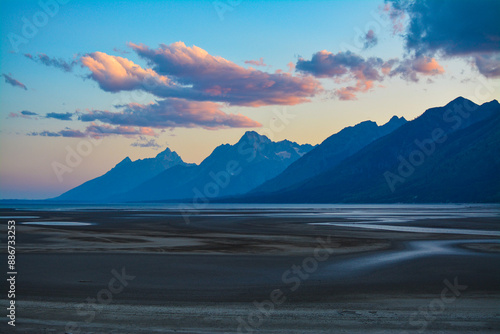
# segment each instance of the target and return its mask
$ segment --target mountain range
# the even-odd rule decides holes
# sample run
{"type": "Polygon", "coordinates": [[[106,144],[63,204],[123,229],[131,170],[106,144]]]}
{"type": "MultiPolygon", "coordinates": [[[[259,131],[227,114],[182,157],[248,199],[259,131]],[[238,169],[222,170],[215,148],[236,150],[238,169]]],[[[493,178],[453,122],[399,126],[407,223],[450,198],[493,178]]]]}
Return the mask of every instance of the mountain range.
{"type": "Polygon", "coordinates": [[[228,144],[220,145],[204,160],[198,166],[178,166],[164,171],[130,191],[113,199],[121,201],[148,201],[186,199],[193,199],[208,200],[213,198],[244,194],[279,174],[292,163],[310,151],[314,147],[308,144],[302,145],[286,140],[278,142],[273,142],[268,138],[253,131],[247,131],[235,145],[228,144]]]}
{"type": "Polygon", "coordinates": [[[246,132],[237,143],[220,145],[198,165],[185,163],[177,154],[167,149],[154,158],[132,161],[127,157],[107,173],[83,184],[59,196],[55,201],[113,202],[182,201],[207,202],[212,201],[233,202],[316,203],[475,202],[500,202],[500,104],[495,100],[479,105],[460,96],[444,106],[429,109],[411,122],[396,116],[380,127],[375,122],[366,121],[344,129],[326,139],[318,146],[302,145],[286,140],[275,142],[253,131],[246,132]]]}
{"type": "Polygon", "coordinates": [[[247,202],[256,202],[372,203],[421,202],[425,203],[442,202],[500,202],[500,104],[495,100],[479,106],[469,100],[459,97],[443,107],[429,109],[415,120],[408,122],[389,134],[374,141],[340,163],[315,176],[277,192],[252,194],[240,200],[247,202]]]}
{"type": "Polygon", "coordinates": [[[132,162],[129,158],[125,159],[104,175],[89,181],[63,194],[54,200],[96,202],[119,202],[173,200],[199,198],[206,200],[218,197],[244,194],[279,174],[293,162],[309,152],[314,147],[308,144],[302,145],[286,140],[275,142],[253,131],[247,131],[235,145],[226,144],[220,145],[204,160],[198,165],[184,163],[178,154],[167,149],[155,158],[140,160],[132,162]]]}
{"type": "Polygon", "coordinates": [[[132,161],[128,156],[124,159],[113,168],[105,174],[101,176],[86,182],[60,195],[56,200],[69,201],[78,201],[91,202],[104,201],[108,200],[112,197],[132,189],[163,171],[175,166],[190,166],[190,164],[186,164],[177,153],[167,149],[160,153],[154,158],[149,158],[132,161]]]}

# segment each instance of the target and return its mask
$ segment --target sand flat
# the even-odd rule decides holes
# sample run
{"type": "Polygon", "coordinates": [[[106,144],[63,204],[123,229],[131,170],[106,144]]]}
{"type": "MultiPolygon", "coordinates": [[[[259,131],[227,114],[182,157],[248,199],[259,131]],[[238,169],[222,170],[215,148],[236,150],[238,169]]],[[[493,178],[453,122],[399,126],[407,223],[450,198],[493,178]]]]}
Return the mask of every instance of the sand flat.
{"type": "Polygon", "coordinates": [[[216,209],[191,215],[188,221],[176,210],[67,210],[60,212],[49,210],[2,210],[2,216],[39,216],[39,220],[87,222],[92,221],[93,225],[69,226],[33,226],[18,224],[18,324],[16,328],[19,333],[292,333],[417,333],[425,327],[427,333],[499,332],[500,328],[500,240],[493,235],[441,234],[354,228],[349,226],[316,225],[334,221],[340,224],[363,222],[421,227],[437,227],[491,231],[500,231],[498,213],[490,208],[483,211],[475,207],[471,211],[445,208],[442,212],[435,208],[420,216],[416,212],[399,216],[397,210],[356,209],[356,217],[330,209],[251,209],[216,209]],[[97,302],[113,277],[112,269],[135,277],[108,302],[97,302]],[[455,280],[462,287],[454,297],[448,289],[445,303],[441,293],[455,280]],[[280,291],[284,302],[268,304],[274,291],[280,291]],[[262,311],[257,305],[273,305],[272,312],[262,311]],[[322,254],[323,258],[314,263],[315,255],[322,254]],[[67,330],[68,323],[77,326],[71,331],[67,330]],[[96,312],[89,322],[90,309],[96,312]]]}

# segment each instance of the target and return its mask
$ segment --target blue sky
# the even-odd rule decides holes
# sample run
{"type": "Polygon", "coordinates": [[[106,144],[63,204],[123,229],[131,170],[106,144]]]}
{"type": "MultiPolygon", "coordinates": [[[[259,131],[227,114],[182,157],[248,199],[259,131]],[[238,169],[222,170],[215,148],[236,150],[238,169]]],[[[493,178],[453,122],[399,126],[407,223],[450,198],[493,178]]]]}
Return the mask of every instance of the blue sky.
{"type": "Polygon", "coordinates": [[[442,22],[471,11],[471,42],[465,38],[458,51],[440,39],[430,40],[420,39],[417,47],[407,45],[408,36],[415,36],[418,24],[446,35],[452,33],[438,25],[436,2],[431,2],[424,20],[416,22],[419,6],[400,9],[399,2],[367,1],[80,1],[3,1],[1,5],[1,30],[0,137],[0,197],[5,198],[43,198],[55,196],[91,178],[101,175],[127,156],[136,159],[154,156],[167,146],[178,152],[185,161],[199,163],[219,144],[234,143],[247,129],[265,133],[278,112],[294,115],[284,129],[273,133],[273,140],[289,139],[301,143],[317,144],[340,129],[369,119],[384,124],[393,115],[403,116],[410,120],[430,107],[443,105],[461,94],[479,104],[498,98],[498,47],[490,40],[480,41],[482,35],[498,36],[496,26],[483,28],[493,31],[474,31],[474,22],[487,26],[488,18],[480,13],[492,12],[493,1],[479,1],[477,13],[467,8],[472,2],[442,2],[451,7],[442,22]],[[54,162],[64,163],[69,151],[97,134],[88,128],[90,124],[110,130],[113,134],[102,134],[98,145],[61,179],[54,171],[54,162]],[[140,69],[139,77],[109,78],[114,72],[106,66],[115,61],[131,62],[140,69]],[[189,54],[206,67],[198,73],[178,62],[171,54],[189,54]],[[140,80],[174,81],[165,85],[163,94],[147,89],[140,80]],[[141,123],[128,118],[123,124],[108,120],[117,113],[122,118],[131,114],[141,118],[141,123]],[[38,21],[40,26],[32,36],[23,35],[23,26],[38,21]],[[236,93],[238,86],[275,85],[270,88],[236,93]],[[106,67],[103,73],[91,68],[91,63],[106,67]],[[206,123],[207,115],[221,122],[216,125],[206,123]],[[202,61],[203,54],[195,46],[207,52],[210,61],[202,61]],[[26,39],[17,45],[11,41],[18,37],[26,39]],[[185,92],[172,94],[172,86],[185,92]],[[67,112],[71,114],[71,120],[61,120],[67,112]],[[48,16],[40,3],[49,5],[48,16]],[[370,36],[375,38],[369,46],[364,47],[370,36]],[[41,62],[42,54],[52,65],[41,62]],[[68,64],[68,71],[61,70],[61,64],[68,64]],[[233,89],[217,93],[213,89],[233,89]],[[256,65],[261,58],[265,66],[256,65]],[[68,131],[76,135],[68,138],[68,131]]]}

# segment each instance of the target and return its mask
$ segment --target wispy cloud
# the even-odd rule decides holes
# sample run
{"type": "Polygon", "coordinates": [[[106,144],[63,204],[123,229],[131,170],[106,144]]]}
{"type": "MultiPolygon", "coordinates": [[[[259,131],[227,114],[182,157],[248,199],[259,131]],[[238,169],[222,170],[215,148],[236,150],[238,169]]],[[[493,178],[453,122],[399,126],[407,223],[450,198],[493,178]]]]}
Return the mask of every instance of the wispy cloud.
{"type": "Polygon", "coordinates": [[[398,1],[386,0],[385,4],[382,8],[383,12],[387,13],[392,23],[393,33],[394,35],[403,33],[405,26],[405,22],[407,18],[406,13],[404,9],[408,2],[406,1],[398,1]]]}
{"type": "Polygon", "coordinates": [[[368,49],[373,47],[377,45],[378,41],[378,39],[376,36],[374,31],[370,29],[366,34],[364,37],[364,49],[368,49]]]}
{"type": "Polygon", "coordinates": [[[256,66],[266,66],[268,65],[264,63],[264,60],[262,56],[259,60],[248,60],[243,63],[248,64],[256,66]]]}
{"type": "Polygon", "coordinates": [[[114,49],[113,47],[113,51],[119,53],[123,55],[130,54],[130,51],[123,50],[115,47],[114,49]]]}
{"type": "Polygon", "coordinates": [[[114,126],[106,124],[101,125],[97,124],[92,124],[86,128],[86,132],[89,136],[98,137],[103,137],[111,135],[122,135],[130,137],[134,137],[138,135],[156,136],[157,135],[154,130],[148,127],[119,126],[114,126]]]}
{"type": "Polygon", "coordinates": [[[10,112],[8,115],[9,118],[20,118],[18,117],[29,119],[37,119],[37,118],[39,115],[37,113],[26,110],[22,110],[24,111],[16,112],[10,112]]]}
{"type": "Polygon", "coordinates": [[[361,92],[366,92],[373,88],[373,81],[367,80],[358,80],[355,86],[349,86],[340,88],[335,91],[335,96],[336,96],[341,100],[356,100],[357,98],[357,94],[361,92]]]}
{"type": "Polygon", "coordinates": [[[15,79],[10,75],[3,73],[2,75],[4,78],[6,83],[7,83],[15,87],[17,87],[21,88],[25,90],[27,90],[27,89],[26,85],[25,85],[19,81],[15,79]]]}
{"type": "Polygon", "coordinates": [[[122,135],[128,137],[145,136],[143,135],[152,136],[157,136],[153,129],[142,127],[120,126],[112,126],[107,124],[101,125],[93,123],[87,127],[84,131],[72,129],[68,127],[60,131],[48,131],[46,130],[38,132],[31,132],[27,134],[30,136],[61,137],[79,138],[86,137],[100,138],[115,135],[122,135]]]}
{"type": "Polygon", "coordinates": [[[135,147],[148,148],[154,148],[152,149],[157,150],[162,147],[158,144],[154,138],[148,139],[147,138],[143,136],[139,136],[139,137],[136,141],[131,144],[131,146],[135,147]]]}
{"type": "Polygon", "coordinates": [[[73,69],[79,62],[78,60],[67,61],[63,59],[59,58],[50,57],[43,53],[39,53],[36,57],[30,54],[25,54],[25,58],[26,57],[38,63],[42,64],[46,66],[53,67],[63,70],[65,72],[71,72],[73,69]]]}
{"type": "Polygon", "coordinates": [[[54,137],[65,137],[80,138],[88,136],[85,133],[78,130],[73,130],[68,128],[57,132],[50,131],[32,132],[27,134],[30,136],[35,136],[54,137]]]}

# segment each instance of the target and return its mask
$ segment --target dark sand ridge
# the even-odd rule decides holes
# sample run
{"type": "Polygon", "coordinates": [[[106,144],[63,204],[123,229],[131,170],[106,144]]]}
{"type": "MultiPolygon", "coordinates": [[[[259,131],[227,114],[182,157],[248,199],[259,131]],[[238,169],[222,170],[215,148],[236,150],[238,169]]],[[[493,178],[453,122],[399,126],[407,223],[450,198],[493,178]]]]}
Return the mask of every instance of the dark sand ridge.
{"type": "MultiPolygon", "coordinates": [[[[273,215],[268,212],[260,216],[254,212],[214,212],[210,215],[189,216],[189,225],[179,213],[157,211],[145,212],[138,218],[133,216],[139,212],[105,210],[89,212],[3,211],[2,216],[14,215],[39,216],[38,220],[63,221],[92,221],[98,225],[71,227],[37,227],[19,224],[24,220],[18,218],[18,305],[19,309],[18,332],[39,333],[44,327],[48,333],[61,333],[68,322],[77,322],[81,333],[146,333],[150,332],[221,333],[249,332],[288,333],[396,333],[416,331],[425,324],[427,333],[450,332],[495,332],[499,330],[500,250],[497,237],[410,233],[306,224],[332,221],[332,217],[303,216],[299,218],[293,213],[273,215]],[[85,323],[86,315],[77,313],[77,304],[84,304],[87,297],[95,298],[113,276],[110,270],[122,268],[135,277],[123,291],[113,297],[113,302],[100,308],[92,322],[85,323]],[[320,245],[317,238],[327,241],[332,254],[305,278],[300,280],[300,286],[293,291],[296,275],[289,274],[287,283],[282,276],[295,266],[302,266],[320,245]],[[455,277],[467,287],[456,300],[439,313],[419,313],[419,307],[425,309],[446,287],[444,280],[453,281],[455,277]],[[260,313],[253,303],[268,300],[274,289],[280,289],[287,299],[269,315],[260,313]],[[260,314],[263,321],[257,326],[248,325],[250,314],[260,314]],[[245,327],[237,318],[245,319],[245,327]]],[[[432,218],[409,221],[409,225],[498,230],[498,218],[477,216],[432,218]]],[[[334,222],[353,222],[349,217],[337,217],[334,222]]]]}

